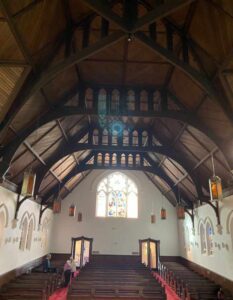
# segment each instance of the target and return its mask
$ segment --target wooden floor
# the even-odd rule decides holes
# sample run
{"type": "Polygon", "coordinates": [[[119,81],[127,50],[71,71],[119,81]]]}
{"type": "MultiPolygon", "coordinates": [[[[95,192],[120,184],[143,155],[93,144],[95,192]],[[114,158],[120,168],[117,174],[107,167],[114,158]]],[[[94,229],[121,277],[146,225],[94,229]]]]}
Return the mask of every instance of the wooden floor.
{"type": "Polygon", "coordinates": [[[90,264],[83,269],[80,274],[77,281],[73,282],[68,294],[68,300],[79,299],[117,299],[121,298],[132,299],[146,299],[144,298],[152,299],[165,300],[166,296],[164,290],[156,280],[152,276],[149,270],[140,264],[136,264],[135,266],[129,265],[105,265],[96,263],[90,264]]]}

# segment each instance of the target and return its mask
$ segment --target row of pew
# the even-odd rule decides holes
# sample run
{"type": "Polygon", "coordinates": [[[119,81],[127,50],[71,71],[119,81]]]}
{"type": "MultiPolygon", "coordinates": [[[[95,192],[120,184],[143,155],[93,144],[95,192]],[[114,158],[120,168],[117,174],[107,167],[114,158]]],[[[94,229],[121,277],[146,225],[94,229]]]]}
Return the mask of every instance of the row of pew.
{"type": "Polygon", "coordinates": [[[92,263],[88,263],[81,271],[76,281],[73,281],[68,293],[68,300],[80,299],[117,299],[121,298],[132,299],[144,299],[146,298],[151,299],[166,300],[166,295],[163,287],[154,279],[149,270],[140,264],[134,266],[130,265],[115,265],[92,263]]]}
{"type": "Polygon", "coordinates": [[[60,275],[56,273],[49,273],[31,272],[33,273],[24,274],[16,278],[12,281],[7,284],[0,289],[0,299],[3,300],[34,300],[38,299],[43,300],[47,300],[57,287],[60,280],[60,275]]]}
{"type": "MultiPolygon", "coordinates": [[[[220,287],[220,286],[208,279],[192,270],[186,266],[180,263],[176,262],[163,262],[159,267],[159,272],[160,276],[164,279],[182,299],[193,300],[212,300],[217,299],[217,293],[220,287]]],[[[224,293],[224,300],[233,300],[231,293],[225,290],[224,293]]]]}

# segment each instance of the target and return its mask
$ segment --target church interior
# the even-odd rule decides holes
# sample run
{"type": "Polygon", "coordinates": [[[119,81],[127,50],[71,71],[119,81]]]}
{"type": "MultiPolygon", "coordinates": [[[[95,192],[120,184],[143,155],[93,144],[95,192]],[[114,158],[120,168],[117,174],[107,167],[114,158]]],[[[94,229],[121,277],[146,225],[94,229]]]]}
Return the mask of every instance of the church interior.
{"type": "Polygon", "coordinates": [[[0,300],[69,299],[124,299],[195,300],[233,299],[233,0],[0,0],[0,300]]]}

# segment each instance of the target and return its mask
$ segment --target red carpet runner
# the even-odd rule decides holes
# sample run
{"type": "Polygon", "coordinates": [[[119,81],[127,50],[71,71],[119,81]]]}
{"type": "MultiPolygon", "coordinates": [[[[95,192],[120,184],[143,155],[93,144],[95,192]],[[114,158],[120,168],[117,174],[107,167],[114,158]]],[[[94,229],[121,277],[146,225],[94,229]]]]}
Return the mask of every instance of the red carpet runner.
{"type": "Polygon", "coordinates": [[[167,297],[167,300],[181,300],[181,299],[171,288],[166,282],[158,273],[154,272],[152,272],[153,276],[160,282],[162,286],[164,286],[167,297]]]}
{"type": "MultiPolygon", "coordinates": [[[[177,296],[177,294],[171,289],[160,275],[155,272],[152,272],[153,276],[165,287],[165,291],[167,295],[167,300],[181,300],[181,298],[177,296]]],[[[49,300],[66,300],[68,291],[68,288],[61,288],[57,290],[49,297],[49,300]]],[[[75,277],[78,276],[78,271],[75,275],[75,277]]]]}
{"type": "MultiPolygon", "coordinates": [[[[61,288],[56,290],[49,298],[49,300],[65,300],[67,299],[68,287],[64,288],[61,288]]],[[[74,276],[76,276],[72,279],[70,284],[72,284],[72,280],[73,280],[78,276],[79,272],[78,270],[77,273],[76,271],[74,276]]]]}

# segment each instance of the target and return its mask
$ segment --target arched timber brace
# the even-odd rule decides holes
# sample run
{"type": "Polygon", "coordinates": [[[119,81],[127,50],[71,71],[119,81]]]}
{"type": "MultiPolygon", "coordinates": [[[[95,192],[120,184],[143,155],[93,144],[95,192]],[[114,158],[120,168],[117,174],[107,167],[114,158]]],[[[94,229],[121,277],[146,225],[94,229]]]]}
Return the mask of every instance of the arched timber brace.
{"type": "Polygon", "coordinates": [[[218,201],[217,200],[215,204],[208,199],[204,199],[200,202],[202,203],[202,202],[206,203],[212,207],[215,213],[217,220],[217,224],[218,232],[221,233],[221,229],[222,229],[220,216],[219,205],[218,201]]]}
{"type": "Polygon", "coordinates": [[[185,208],[185,212],[190,216],[192,223],[192,227],[194,231],[195,228],[194,224],[195,226],[194,221],[194,211],[195,210],[191,209],[191,213],[187,208],[185,208]]]}
{"type": "Polygon", "coordinates": [[[168,156],[169,157],[180,164],[184,168],[191,178],[193,182],[196,187],[198,198],[202,200],[202,196],[201,186],[196,177],[192,174],[191,169],[184,165],[183,160],[171,149],[167,147],[163,146],[119,146],[95,145],[86,143],[82,144],[83,143],[79,143],[65,149],[59,153],[56,157],[53,157],[47,165],[40,168],[42,169],[38,172],[35,193],[38,193],[40,185],[44,177],[49,170],[54,164],[65,156],[81,150],[109,151],[113,152],[132,153],[142,153],[153,152],[168,156]]]}
{"type": "Polygon", "coordinates": [[[30,198],[26,196],[24,197],[20,200],[20,194],[18,194],[17,199],[15,211],[14,219],[17,220],[19,210],[22,204],[28,199],[30,198]]]}
{"type": "Polygon", "coordinates": [[[44,213],[49,207],[49,205],[45,205],[45,207],[42,206],[44,205],[40,205],[39,220],[39,225],[41,225],[41,220],[44,213]]]}
{"type": "MultiPolygon", "coordinates": [[[[142,154],[137,154],[137,158],[133,158],[134,164],[129,167],[128,158],[124,153],[116,153],[116,164],[111,163],[112,160],[109,161],[107,165],[104,162],[104,158],[107,156],[112,158],[115,153],[101,152],[96,152],[91,154],[93,155],[95,164],[81,163],[79,167],[74,167],[72,171],[64,178],[62,182],[61,189],[62,189],[64,185],[76,175],[84,171],[89,170],[103,170],[107,169],[116,170],[132,170],[148,172],[158,175],[160,177],[171,187],[171,182],[167,175],[161,170],[154,168],[156,167],[143,166],[142,163],[143,157],[142,159],[142,154]],[[124,157],[125,161],[122,161],[122,157],[124,157]],[[98,159],[101,155],[101,161],[98,159]]],[[[56,195],[57,191],[57,187],[53,187],[50,191],[49,190],[43,198],[43,204],[46,204],[48,200],[54,195],[56,195]]],[[[193,203],[187,201],[187,206],[191,208],[193,203]]],[[[176,189],[174,192],[176,197],[179,197],[176,189]]]]}
{"type": "MultiPolygon", "coordinates": [[[[121,117],[129,116],[136,117],[163,118],[168,118],[180,121],[196,128],[208,136],[218,147],[224,154],[223,143],[216,137],[214,133],[201,122],[198,117],[191,112],[183,108],[179,111],[169,110],[167,106],[167,97],[170,97],[173,101],[177,101],[180,103],[179,99],[169,91],[165,91],[160,89],[144,89],[137,87],[132,90],[133,88],[124,89],[124,91],[117,86],[112,86],[114,87],[104,89],[106,92],[106,110],[104,113],[104,117],[108,118],[117,115],[121,117]],[[135,92],[135,100],[140,99],[138,105],[135,105],[135,109],[127,105],[127,94],[131,91],[135,92]],[[114,96],[117,92],[119,99],[117,103],[115,103],[114,96]],[[160,103],[155,102],[155,95],[159,95],[160,103]],[[143,92],[147,96],[143,99],[141,96],[143,92]]],[[[86,114],[100,117],[98,109],[98,104],[100,100],[99,95],[101,90],[100,87],[85,87],[81,86],[72,90],[63,97],[57,106],[53,108],[42,117],[35,120],[34,124],[18,133],[16,138],[9,144],[2,149],[0,153],[2,160],[0,167],[0,176],[4,176],[9,167],[13,157],[18,148],[29,135],[38,128],[50,122],[60,118],[75,115],[86,115],[86,114]],[[76,94],[80,95],[76,106],[68,106],[64,104],[76,94]],[[93,90],[93,98],[88,103],[88,107],[84,107],[85,97],[88,90],[93,90]]]]}
{"type": "MultiPolygon", "coordinates": [[[[59,74],[66,69],[106,48],[128,36],[129,33],[134,33],[135,37],[148,47],[160,55],[173,65],[181,70],[193,80],[209,95],[212,100],[217,102],[219,106],[223,106],[223,101],[220,101],[223,95],[219,95],[213,85],[208,78],[204,77],[202,73],[193,68],[189,63],[188,55],[189,45],[189,40],[184,36],[179,36],[182,42],[183,54],[183,60],[175,56],[170,46],[168,50],[165,46],[156,45],[156,41],[146,36],[138,30],[148,25],[148,29],[159,20],[193,2],[195,0],[177,0],[170,3],[164,3],[151,10],[147,6],[148,12],[142,17],[137,16],[137,12],[134,1],[131,1],[131,6],[124,7],[131,12],[132,18],[132,22],[128,23],[128,19],[124,18],[129,14],[126,10],[123,18],[116,14],[113,10],[108,1],[104,0],[100,1],[89,0],[84,2],[95,12],[86,17],[86,22],[82,21],[78,26],[74,26],[74,30],[81,26],[84,31],[88,29],[84,25],[90,22],[90,17],[96,17],[96,14],[100,16],[107,22],[112,22],[118,25],[120,30],[107,36],[108,30],[103,30],[99,40],[93,45],[88,45],[75,53],[70,53],[70,56],[64,58],[64,61],[58,63],[54,66],[47,64],[41,70],[36,73],[32,72],[18,96],[16,103],[9,111],[1,124],[1,129],[5,129],[23,104],[37,91],[41,89],[59,74]]],[[[224,101],[224,110],[229,119],[232,121],[231,110],[228,110],[227,101],[224,101]]],[[[170,36],[168,46],[171,45],[172,38],[170,36]]],[[[153,29],[156,30],[156,25],[153,29]]]]}

